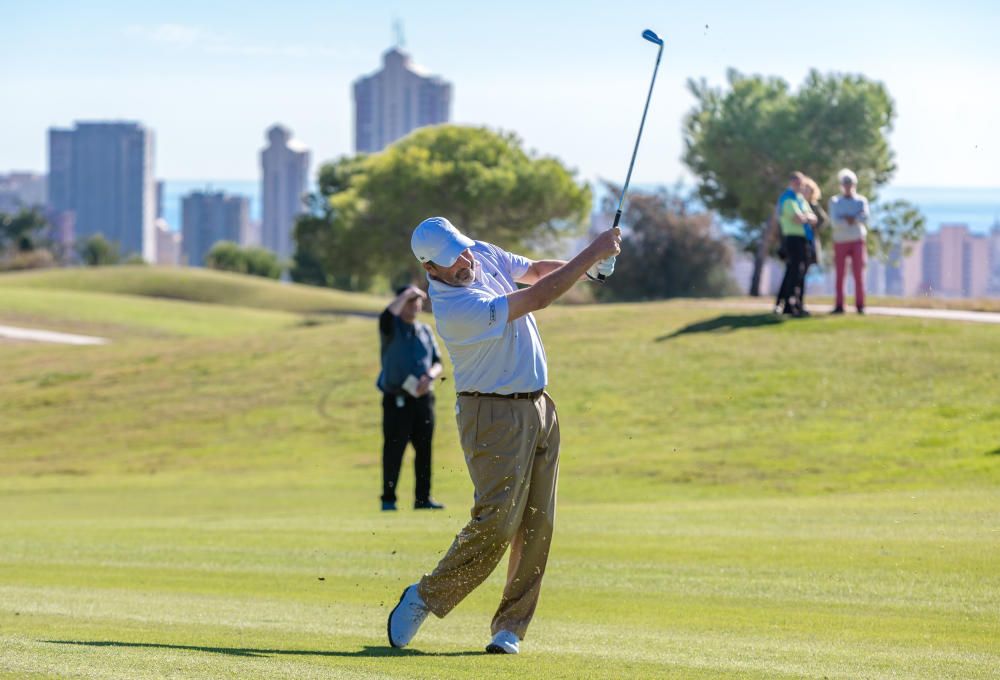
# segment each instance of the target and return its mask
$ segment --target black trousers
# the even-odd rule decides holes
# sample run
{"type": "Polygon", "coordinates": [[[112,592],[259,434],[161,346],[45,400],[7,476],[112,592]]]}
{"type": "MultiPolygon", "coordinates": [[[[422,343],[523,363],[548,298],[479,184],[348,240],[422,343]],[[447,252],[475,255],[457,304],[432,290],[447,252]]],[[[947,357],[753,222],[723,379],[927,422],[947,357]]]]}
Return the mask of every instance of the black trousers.
{"type": "Polygon", "coordinates": [[[431,450],[434,425],[434,395],[430,393],[418,398],[404,395],[402,406],[397,406],[397,395],[383,394],[383,486],[382,501],[396,502],[396,491],[404,452],[408,443],[412,442],[415,452],[415,501],[427,501],[430,496],[431,474],[431,450]]]}
{"type": "Polygon", "coordinates": [[[784,311],[792,312],[804,309],[805,278],[809,263],[808,242],[804,236],[785,236],[783,243],[786,254],[786,269],[776,301],[776,306],[783,307],[784,311]]]}

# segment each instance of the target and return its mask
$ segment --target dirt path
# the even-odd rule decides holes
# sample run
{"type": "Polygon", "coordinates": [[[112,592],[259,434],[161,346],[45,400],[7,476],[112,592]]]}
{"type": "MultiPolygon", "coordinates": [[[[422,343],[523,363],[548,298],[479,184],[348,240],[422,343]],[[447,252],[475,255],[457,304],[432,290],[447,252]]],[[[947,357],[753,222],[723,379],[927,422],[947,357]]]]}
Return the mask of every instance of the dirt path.
{"type": "MultiPolygon", "coordinates": [[[[866,307],[866,314],[875,315],[917,318],[934,320],[1000,324],[1000,313],[921,308],[895,307],[866,307]]],[[[718,301],[714,306],[725,307],[733,307],[757,310],[772,310],[773,306],[768,303],[718,301]]],[[[807,309],[814,314],[827,314],[832,310],[832,306],[819,304],[815,305],[807,304],[807,309]]],[[[855,314],[854,310],[847,310],[846,314],[855,314]]]]}
{"type": "Polygon", "coordinates": [[[104,338],[42,330],[0,325],[0,340],[43,342],[74,345],[99,345],[108,344],[108,340],[104,338]]]}

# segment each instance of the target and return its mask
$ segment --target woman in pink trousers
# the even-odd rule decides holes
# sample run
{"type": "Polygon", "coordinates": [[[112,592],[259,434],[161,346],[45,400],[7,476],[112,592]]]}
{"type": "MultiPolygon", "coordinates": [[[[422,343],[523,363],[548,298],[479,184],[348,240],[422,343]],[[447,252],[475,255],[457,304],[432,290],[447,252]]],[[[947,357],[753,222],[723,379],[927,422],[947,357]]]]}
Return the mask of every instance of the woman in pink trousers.
{"type": "Polygon", "coordinates": [[[850,169],[843,169],[838,174],[842,195],[832,197],[829,206],[829,213],[832,224],[832,235],[834,246],[836,281],[836,299],[833,314],[844,314],[844,281],[847,259],[851,260],[855,291],[855,302],[858,313],[864,313],[865,304],[864,283],[864,271],[866,260],[867,223],[870,218],[868,200],[863,196],[856,193],[857,177],[850,169]]]}

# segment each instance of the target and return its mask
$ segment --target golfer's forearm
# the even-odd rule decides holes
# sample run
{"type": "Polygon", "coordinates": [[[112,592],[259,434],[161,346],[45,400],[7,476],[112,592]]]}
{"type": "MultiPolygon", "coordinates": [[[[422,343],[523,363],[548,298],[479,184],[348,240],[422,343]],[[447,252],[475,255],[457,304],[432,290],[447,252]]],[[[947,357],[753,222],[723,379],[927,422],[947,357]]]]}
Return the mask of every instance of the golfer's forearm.
{"type": "Polygon", "coordinates": [[[567,263],[562,260],[539,260],[533,262],[527,271],[521,278],[517,279],[517,282],[528,285],[532,285],[542,278],[567,263]]]}
{"type": "Polygon", "coordinates": [[[546,307],[567,292],[586,272],[597,260],[591,253],[589,247],[572,259],[543,277],[530,287],[508,294],[508,322],[526,314],[546,307]]]}

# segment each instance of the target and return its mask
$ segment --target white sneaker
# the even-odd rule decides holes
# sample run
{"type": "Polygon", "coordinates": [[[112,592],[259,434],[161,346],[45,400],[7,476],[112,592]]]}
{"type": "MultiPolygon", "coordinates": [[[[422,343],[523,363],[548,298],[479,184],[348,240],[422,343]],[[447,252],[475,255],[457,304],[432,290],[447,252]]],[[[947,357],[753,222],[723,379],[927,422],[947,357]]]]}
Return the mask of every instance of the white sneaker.
{"type": "Polygon", "coordinates": [[[519,650],[519,638],[513,633],[509,631],[503,630],[495,634],[486,648],[486,653],[497,654],[518,654],[519,650]]]}
{"type": "Polygon", "coordinates": [[[430,611],[418,593],[417,584],[413,584],[404,590],[398,603],[388,617],[387,626],[388,638],[391,646],[395,648],[403,648],[411,641],[430,611]]]}

